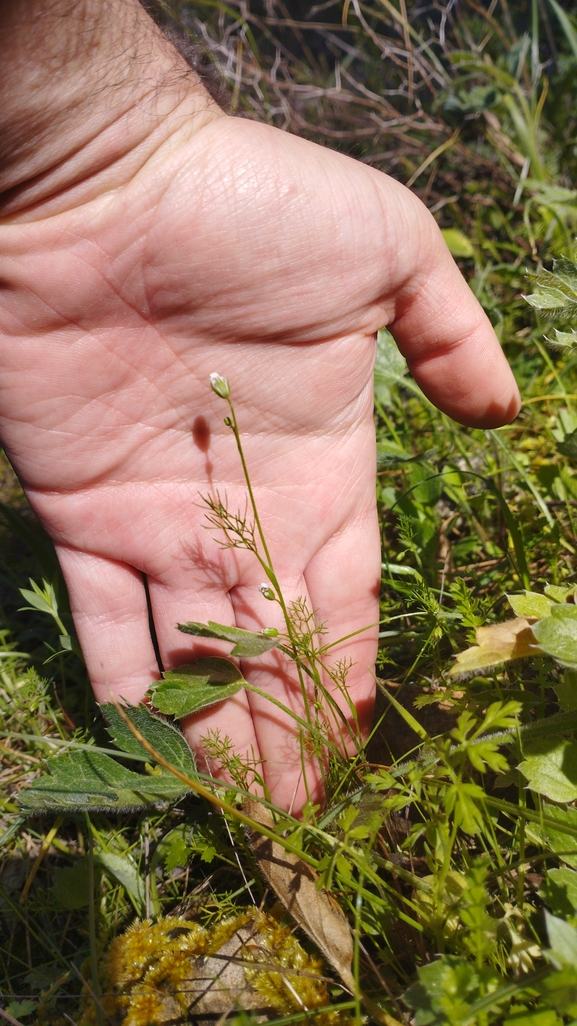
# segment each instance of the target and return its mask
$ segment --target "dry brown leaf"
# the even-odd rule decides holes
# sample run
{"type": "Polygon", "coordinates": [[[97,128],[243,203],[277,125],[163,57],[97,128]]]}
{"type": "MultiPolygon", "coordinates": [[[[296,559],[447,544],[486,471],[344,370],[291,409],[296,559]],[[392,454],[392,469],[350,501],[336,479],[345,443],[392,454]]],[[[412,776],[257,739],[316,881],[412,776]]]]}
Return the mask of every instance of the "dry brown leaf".
{"type": "Polygon", "coordinates": [[[530,625],[535,622],[534,618],[519,617],[502,623],[477,628],[476,634],[477,645],[476,645],[457,655],[455,665],[450,672],[450,676],[459,676],[486,669],[513,660],[539,654],[540,650],[530,625]]]}
{"type": "MultiPolygon", "coordinates": [[[[318,888],[318,876],[310,866],[297,856],[283,848],[282,844],[253,831],[251,838],[251,847],[262,873],[277,896],[297,923],[307,934],[340,976],[346,987],[354,993],[354,981],[351,969],[353,954],[353,939],[350,927],[340,908],[327,894],[318,888]]],[[[255,821],[270,829],[275,825],[270,811],[254,799],[246,798],[243,810],[255,821]]]]}

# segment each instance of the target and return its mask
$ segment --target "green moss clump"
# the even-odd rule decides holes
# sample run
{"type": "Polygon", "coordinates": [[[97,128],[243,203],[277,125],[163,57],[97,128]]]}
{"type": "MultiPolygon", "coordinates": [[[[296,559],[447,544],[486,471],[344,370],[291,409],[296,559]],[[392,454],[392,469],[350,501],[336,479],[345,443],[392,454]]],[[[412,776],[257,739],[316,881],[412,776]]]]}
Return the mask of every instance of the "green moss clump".
{"type": "MultiPolygon", "coordinates": [[[[156,1026],[210,1020],[242,1010],[252,1012],[257,1021],[329,1005],[331,1001],[322,973],[325,969],[320,959],[307,953],[289,929],[271,916],[256,910],[247,910],[207,928],[180,918],[162,918],[155,922],[147,920],[134,922],[125,933],[115,939],[102,957],[100,965],[101,1007],[106,1020],[115,1026],[156,1026]]],[[[315,1016],[317,1026],[350,1026],[350,1016],[335,1011],[315,1016]]],[[[86,993],[79,1026],[96,1026],[98,1020],[93,997],[86,993]]]]}

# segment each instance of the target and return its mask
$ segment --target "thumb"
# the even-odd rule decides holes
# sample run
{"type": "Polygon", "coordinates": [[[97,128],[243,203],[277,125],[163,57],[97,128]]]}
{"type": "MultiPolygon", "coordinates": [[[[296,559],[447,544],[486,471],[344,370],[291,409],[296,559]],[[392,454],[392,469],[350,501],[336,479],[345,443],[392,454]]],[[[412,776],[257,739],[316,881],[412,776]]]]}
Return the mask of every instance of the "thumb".
{"type": "Polygon", "coordinates": [[[441,410],[463,425],[489,428],[499,426],[514,419],[520,409],[520,395],[513,375],[489,320],[458,269],[433,218],[418,200],[413,209],[413,215],[417,221],[412,272],[397,294],[393,319],[388,326],[407,362],[414,377],[427,397],[441,410]]]}

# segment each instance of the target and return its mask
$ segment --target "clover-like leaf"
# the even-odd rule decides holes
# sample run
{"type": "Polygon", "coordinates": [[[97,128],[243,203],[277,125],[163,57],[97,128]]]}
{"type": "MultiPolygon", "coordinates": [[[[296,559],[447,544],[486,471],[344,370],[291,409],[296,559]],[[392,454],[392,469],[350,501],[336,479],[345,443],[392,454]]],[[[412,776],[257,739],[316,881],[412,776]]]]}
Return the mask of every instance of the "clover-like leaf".
{"type": "Polygon", "coordinates": [[[200,659],[192,665],[184,665],[164,673],[163,680],[153,684],[149,690],[152,702],[157,710],[165,714],[182,717],[202,710],[237,694],[246,683],[237,666],[228,659],[213,657],[200,659]]]}
{"type": "Polygon", "coordinates": [[[233,644],[231,655],[241,658],[251,658],[259,655],[279,645],[282,639],[278,633],[274,635],[248,631],[240,628],[218,624],[209,620],[207,624],[192,622],[178,625],[178,629],[184,633],[200,637],[204,637],[227,641],[233,644]]]}

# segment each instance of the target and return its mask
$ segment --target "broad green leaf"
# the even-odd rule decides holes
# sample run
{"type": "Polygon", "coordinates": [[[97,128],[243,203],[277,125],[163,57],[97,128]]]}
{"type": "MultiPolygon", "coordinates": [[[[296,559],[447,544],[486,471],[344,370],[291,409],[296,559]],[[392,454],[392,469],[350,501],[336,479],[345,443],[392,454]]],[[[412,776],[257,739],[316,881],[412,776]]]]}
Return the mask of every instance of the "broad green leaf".
{"type": "Polygon", "coordinates": [[[178,629],[184,633],[200,637],[205,637],[232,642],[234,646],[230,655],[241,658],[250,658],[260,655],[282,643],[282,638],[278,635],[272,636],[218,624],[209,620],[207,624],[192,622],[178,625],[178,629]]]}
{"type": "Polygon", "coordinates": [[[577,967],[577,928],[545,911],[545,918],[549,943],[549,949],[544,952],[557,968],[561,969],[565,967],[572,968],[577,967]]]}
{"type": "Polygon", "coordinates": [[[566,586],[546,585],[544,589],[545,596],[552,599],[557,603],[565,603],[569,601],[574,600],[577,593],[577,587],[574,585],[566,586]]]}
{"type": "Polygon", "coordinates": [[[178,779],[166,771],[157,776],[140,775],[124,768],[111,757],[87,749],[82,751],[73,750],[50,760],[50,773],[39,778],[32,786],[21,791],[19,797],[20,808],[27,815],[54,812],[62,813],[79,811],[108,812],[142,811],[152,805],[165,806],[176,801],[187,789],[178,779]]]}
{"type": "Polygon", "coordinates": [[[392,336],[385,328],[378,332],[377,339],[377,352],[374,376],[374,391],[376,399],[385,407],[390,406],[392,401],[390,389],[399,383],[407,373],[407,362],[400,352],[392,336]]]}
{"type": "Polygon", "coordinates": [[[513,620],[478,628],[476,632],[477,645],[456,656],[456,663],[450,671],[450,676],[459,676],[488,669],[509,661],[537,654],[539,650],[536,644],[533,629],[525,617],[519,617],[513,620]]]}
{"type": "MultiPolygon", "coordinates": [[[[72,749],[49,760],[49,772],[19,794],[19,803],[25,815],[47,812],[102,811],[138,811],[153,806],[163,807],[176,801],[189,789],[169,771],[160,767],[151,775],[140,774],[124,767],[111,756],[87,747],[81,750],[72,749]]],[[[189,776],[196,774],[194,757],[182,733],[173,726],[151,713],[145,706],[127,708],[127,713],[135,726],[157,752],[173,766],[189,776]]],[[[109,724],[108,732],[121,751],[131,754],[141,755],[152,761],[152,757],[133,734],[114,705],[108,704],[100,707],[109,724]]]]}
{"type": "Polygon", "coordinates": [[[523,747],[524,761],[517,767],[527,780],[530,789],[549,798],[553,801],[562,803],[577,800],[577,741],[542,739],[525,743],[523,747]]]}
{"type": "Polygon", "coordinates": [[[95,855],[95,862],[102,866],[108,875],[113,877],[117,882],[121,884],[133,900],[141,915],[145,907],[145,890],[144,881],[136,867],[127,856],[106,852],[100,852],[95,855]]]}
{"type": "Polygon", "coordinates": [[[560,710],[563,712],[573,712],[577,711],[577,670],[566,668],[564,674],[562,683],[555,684],[554,688],[557,698],[560,710]]]}
{"type": "Polygon", "coordinates": [[[560,310],[570,306],[571,301],[560,289],[545,285],[540,285],[537,292],[530,295],[524,295],[525,300],[533,307],[540,310],[560,310]]]}
{"type": "Polygon", "coordinates": [[[68,910],[86,907],[89,902],[90,861],[87,855],[76,860],[71,867],[56,868],[53,890],[54,896],[59,907],[68,910]]]}
{"type": "MultiPolygon", "coordinates": [[[[154,715],[145,705],[126,707],[125,712],[137,729],[160,755],[164,757],[170,764],[188,775],[195,775],[196,769],[194,757],[186,740],[178,728],[154,715]]],[[[152,757],[134,735],[113,704],[101,705],[101,710],[108,723],[107,730],[112,740],[121,750],[132,754],[146,756],[147,760],[152,761],[152,757]]],[[[182,791],[184,786],[171,777],[182,791]]],[[[168,771],[162,771],[169,775],[168,771]]]]}
{"type": "Polygon", "coordinates": [[[554,915],[559,915],[565,919],[577,913],[577,872],[569,867],[553,868],[547,872],[546,880],[539,889],[539,895],[549,907],[554,915]]]}
{"type": "Polygon", "coordinates": [[[235,664],[226,659],[216,657],[200,659],[193,665],[185,665],[164,673],[162,681],[154,683],[149,690],[154,707],[164,714],[182,717],[201,710],[235,695],[240,691],[246,682],[235,664]]]}
{"type": "Polygon", "coordinates": [[[542,831],[542,836],[545,842],[549,847],[564,863],[577,869],[577,809],[570,807],[564,809],[554,805],[545,804],[543,808],[544,823],[542,831]]]}
{"type": "Polygon", "coordinates": [[[532,1011],[523,1006],[513,1006],[509,1011],[509,1015],[503,1022],[503,1026],[563,1026],[562,1020],[559,1019],[555,1011],[551,1009],[539,1011],[534,1010],[532,1011]]]}
{"type": "Polygon", "coordinates": [[[412,453],[406,451],[399,445],[388,439],[383,442],[379,442],[377,449],[377,469],[380,470],[398,465],[412,462],[416,459],[420,459],[420,456],[415,457],[412,453]]]}
{"type": "Polygon", "coordinates": [[[450,252],[453,257],[470,258],[474,256],[474,249],[470,239],[457,229],[442,229],[442,234],[446,244],[450,252]]]}
{"type": "Polygon", "coordinates": [[[511,595],[507,594],[507,599],[516,616],[520,617],[540,619],[550,615],[552,601],[542,594],[528,591],[523,592],[525,593],[511,595]]]}
{"type": "Polygon", "coordinates": [[[577,606],[572,603],[554,605],[551,609],[551,616],[543,619],[532,628],[541,649],[563,665],[573,668],[577,668],[577,606]]]}
{"type": "MultiPolygon", "coordinates": [[[[557,450],[568,458],[573,460],[577,460],[577,430],[574,431],[566,435],[563,441],[557,442],[557,450]]],[[[577,344],[577,333],[574,338],[574,340],[577,344]]]]}

